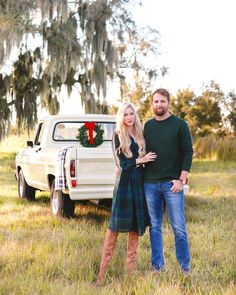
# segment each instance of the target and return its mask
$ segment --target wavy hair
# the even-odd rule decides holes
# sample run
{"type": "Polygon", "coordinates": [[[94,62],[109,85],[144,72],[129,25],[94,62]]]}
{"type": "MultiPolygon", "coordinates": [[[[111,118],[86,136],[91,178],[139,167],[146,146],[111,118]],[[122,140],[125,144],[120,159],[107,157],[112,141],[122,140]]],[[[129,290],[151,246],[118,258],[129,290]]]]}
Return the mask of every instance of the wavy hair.
{"type": "Polygon", "coordinates": [[[134,129],[135,140],[139,147],[138,154],[139,152],[139,157],[143,157],[146,153],[146,149],[145,142],[143,134],[143,127],[137,114],[134,107],[131,103],[126,102],[121,104],[118,110],[116,118],[116,131],[118,135],[120,143],[120,145],[117,149],[118,153],[122,152],[127,158],[132,158],[133,155],[130,149],[131,141],[129,134],[126,127],[125,128],[124,119],[124,115],[127,109],[127,108],[131,108],[134,112],[135,116],[134,129]]]}

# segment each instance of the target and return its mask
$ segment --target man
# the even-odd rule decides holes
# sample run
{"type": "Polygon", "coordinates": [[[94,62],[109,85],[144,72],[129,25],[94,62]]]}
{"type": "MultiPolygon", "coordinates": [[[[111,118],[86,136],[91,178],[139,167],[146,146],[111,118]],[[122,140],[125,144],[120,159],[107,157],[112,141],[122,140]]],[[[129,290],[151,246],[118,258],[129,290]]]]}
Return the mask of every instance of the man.
{"type": "Polygon", "coordinates": [[[184,215],[184,196],[183,187],[187,180],[191,166],[193,153],[191,135],[187,123],[183,120],[169,113],[170,99],[170,95],[168,91],[164,89],[158,89],[153,93],[152,104],[152,108],[156,116],[145,123],[144,130],[144,134],[146,142],[146,152],[157,152],[157,159],[153,162],[147,163],[145,168],[144,181],[144,186],[150,220],[150,236],[152,255],[152,264],[154,271],[158,272],[164,268],[163,243],[162,233],[163,207],[165,201],[168,211],[169,218],[174,233],[175,241],[176,256],[183,272],[190,272],[190,255],[184,215]]]}

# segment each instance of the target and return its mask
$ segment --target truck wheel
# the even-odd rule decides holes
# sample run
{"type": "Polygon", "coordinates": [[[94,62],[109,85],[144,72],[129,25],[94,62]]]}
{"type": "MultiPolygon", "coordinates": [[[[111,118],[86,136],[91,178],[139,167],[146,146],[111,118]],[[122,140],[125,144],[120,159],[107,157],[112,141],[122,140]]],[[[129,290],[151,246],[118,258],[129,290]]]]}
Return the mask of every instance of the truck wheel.
{"type": "Polygon", "coordinates": [[[55,191],[55,180],[54,180],[51,187],[51,194],[50,199],[51,207],[51,211],[54,216],[61,217],[71,218],[74,217],[75,202],[70,199],[69,195],[64,194],[62,191],[55,191]]]}
{"type": "Polygon", "coordinates": [[[34,201],[35,199],[35,188],[32,187],[28,185],[24,177],[23,172],[21,169],[18,176],[18,194],[20,198],[25,198],[29,201],[34,201]]]}

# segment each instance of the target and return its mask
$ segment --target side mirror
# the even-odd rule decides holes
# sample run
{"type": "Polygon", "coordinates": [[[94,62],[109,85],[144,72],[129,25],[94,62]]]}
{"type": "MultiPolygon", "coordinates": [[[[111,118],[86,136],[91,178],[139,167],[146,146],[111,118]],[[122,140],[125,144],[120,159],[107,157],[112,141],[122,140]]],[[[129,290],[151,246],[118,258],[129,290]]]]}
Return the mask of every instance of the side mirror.
{"type": "Polygon", "coordinates": [[[29,147],[33,147],[33,141],[27,141],[27,146],[29,147]]]}

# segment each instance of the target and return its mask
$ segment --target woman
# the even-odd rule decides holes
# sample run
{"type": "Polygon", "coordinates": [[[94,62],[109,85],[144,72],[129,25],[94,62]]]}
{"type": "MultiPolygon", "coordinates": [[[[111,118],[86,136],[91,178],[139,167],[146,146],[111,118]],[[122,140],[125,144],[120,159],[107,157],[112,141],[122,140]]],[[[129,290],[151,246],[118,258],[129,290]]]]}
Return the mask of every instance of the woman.
{"type": "Polygon", "coordinates": [[[130,275],[134,272],[136,265],[136,261],[138,241],[138,237],[143,235],[149,222],[146,204],[143,187],[143,164],[156,160],[156,154],[151,152],[145,155],[145,143],[142,131],[142,126],[133,106],[129,103],[125,103],[120,106],[117,115],[117,119],[116,132],[113,137],[114,156],[118,167],[118,171],[115,185],[112,205],[112,209],[109,227],[106,232],[99,272],[97,279],[96,285],[101,285],[104,279],[107,268],[113,254],[117,238],[119,232],[128,232],[127,251],[127,270],[130,275]]]}

